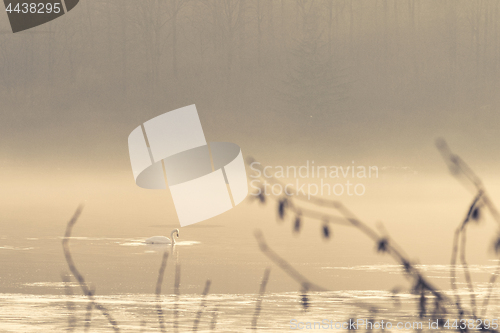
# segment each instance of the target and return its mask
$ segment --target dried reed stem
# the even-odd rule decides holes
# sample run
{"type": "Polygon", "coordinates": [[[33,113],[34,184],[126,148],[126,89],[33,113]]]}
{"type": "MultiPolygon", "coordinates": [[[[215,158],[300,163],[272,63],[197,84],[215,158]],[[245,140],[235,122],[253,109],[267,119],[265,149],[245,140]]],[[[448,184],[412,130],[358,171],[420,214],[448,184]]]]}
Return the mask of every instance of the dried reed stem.
{"type": "MultiPolygon", "coordinates": [[[[92,311],[94,307],[94,303],[93,301],[89,301],[86,308],[85,324],[84,326],[85,332],[89,332],[91,325],[91,323],[92,311]]],[[[91,295],[95,295],[95,290],[90,290],[91,295]]]]}
{"type": "Polygon", "coordinates": [[[459,314],[459,319],[462,319],[463,314],[463,310],[461,304],[461,299],[457,291],[456,280],[456,270],[459,241],[461,232],[461,228],[459,226],[455,231],[454,235],[451,260],[450,265],[450,281],[451,287],[454,293],[455,301],[459,314]]]}
{"type": "MultiPolygon", "coordinates": [[[[318,199],[313,195],[301,194],[297,191],[293,192],[298,194],[293,198],[301,201],[305,201],[320,206],[334,209],[343,216],[326,214],[312,210],[305,210],[295,205],[291,197],[287,197],[289,204],[289,208],[298,214],[321,221],[322,223],[335,224],[350,226],[357,228],[371,239],[378,245],[381,241],[385,241],[385,251],[389,254],[404,267],[406,273],[414,279],[418,283],[441,301],[446,301],[450,302],[447,297],[443,294],[422,274],[418,268],[411,264],[405,253],[401,251],[398,245],[379,234],[359,219],[340,202],[335,200],[318,199]]],[[[266,181],[284,186],[280,181],[273,177],[266,177],[266,181]]],[[[263,171],[264,167],[259,162],[259,166],[253,166],[263,171]]],[[[292,275],[295,275],[293,267],[290,271],[292,275]]],[[[276,261],[284,264],[280,259],[276,261]]],[[[250,163],[256,160],[250,159],[250,163]]]]}
{"type": "Polygon", "coordinates": [[[208,293],[210,288],[211,282],[210,280],[207,280],[202,294],[202,298],[198,311],[197,311],[193,326],[193,332],[195,332],[198,330],[198,326],[206,303],[206,297],[208,293]]]}
{"type": "Polygon", "coordinates": [[[175,298],[173,314],[174,318],[174,322],[173,324],[175,332],[178,332],[179,327],[178,322],[179,310],[178,312],[179,305],[180,291],[180,287],[181,267],[179,263],[177,261],[175,270],[174,289],[175,298]]]}
{"type": "Polygon", "coordinates": [[[117,322],[113,318],[109,312],[106,307],[96,302],[93,293],[90,291],[84,278],[78,270],[72,258],[71,253],[69,247],[69,240],[71,236],[73,226],[75,225],[83,209],[83,206],[79,206],[70,220],[67,225],[65,235],[62,241],[62,246],[66,261],[71,272],[75,278],[78,282],[82,291],[89,299],[93,304],[94,307],[101,311],[101,313],[105,316],[115,332],[120,332],[117,322]]]}
{"type": "Polygon", "coordinates": [[[489,301],[493,292],[493,287],[499,274],[500,274],[500,260],[498,261],[497,262],[497,266],[495,271],[490,278],[489,282],[488,291],[487,297],[484,299],[483,304],[483,310],[480,317],[485,318],[486,313],[489,303],[489,301]]]}
{"type": "Polygon", "coordinates": [[[475,297],[473,294],[473,286],[466,260],[466,228],[473,215],[474,210],[477,208],[479,202],[482,198],[483,193],[479,192],[474,199],[471,204],[464,219],[457,228],[454,235],[450,268],[450,280],[451,286],[455,295],[456,305],[459,311],[460,320],[462,318],[463,312],[461,303],[461,299],[458,294],[456,286],[456,263],[458,254],[460,251],[460,259],[462,266],[471,295],[471,307],[473,316],[475,317],[476,306],[475,297]]]}
{"type": "Polygon", "coordinates": [[[306,290],[323,291],[327,291],[327,289],[313,283],[300,273],[284,259],[282,258],[268,246],[262,233],[260,230],[256,230],[254,234],[257,240],[260,250],[270,259],[277,265],[288,275],[296,281],[301,285],[302,289],[306,290]]]}
{"type": "Polygon", "coordinates": [[[64,282],[65,291],[66,295],[68,298],[67,303],[67,307],[70,314],[68,318],[68,331],[73,332],[76,326],[76,322],[75,307],[71,299],[73,297],[73,293],[69,284],[70,282],[70,278],[65,274],[61,274],[62,281],[64,282]]]}
{"type": "Polygon", "coordinates": [[[215,305],[214,309],[212,311],[212,319],[210,325],[210,329],[211,331],[215,331],[217,322],[218,314],[218,305],[215,305]]]}
{"type": "Polygon", "coordinates": [[[460,257],[460,259],[464,273],[465,278],[467,283],[470,295],[470,299],[472,314],[475,320],[476,318],[476,302],[473,284],[472,279],[470,273],[468,264],[466,260],[466,225],[461,233],[460,257]]]}
{"type": "MultiPolygon", "coordinates": [[[[462,181],[465,180],[464,186],[468,188],[477,193],[476,197],[468,212],[467,216],[462,225],[461,232],[465,234],[465,226],[470,219],[474,210],[479,205],[479,201],[486,207],[500,228],[500,214],[487,193],[481,180],[465,162],[460,157],[453,153],[445,141],[441,139],[436,141],[436,145],[451,172],[457,179],[462,181]]],[[[489,291],[483,303],[483,315],[486,313],[494,284],[500,271],[500,262],[498,262],[496,271],[490,276],[489,291]]],[[[472,283],[468,269],[464,268],[464,272],[469,288],[472,292],[472,283]]],[[[471,306],[473,309],[473,313],[475,313],[475,295],[471,296],[471,306]]],[[[454,246],[453,253],[458,250],[454,246]]]]}
{"type": "Polygon", "coordinates": [[[256,330],[257,328],[257,324],[259,316],[260,315],[262,302],[266,287],[269,277],[270,273],[270,269],[269,267],[265,269],[263,277],[260,285],[259,296],[257,300],[254,315],[252,321],[252,329],[256,330]]]}

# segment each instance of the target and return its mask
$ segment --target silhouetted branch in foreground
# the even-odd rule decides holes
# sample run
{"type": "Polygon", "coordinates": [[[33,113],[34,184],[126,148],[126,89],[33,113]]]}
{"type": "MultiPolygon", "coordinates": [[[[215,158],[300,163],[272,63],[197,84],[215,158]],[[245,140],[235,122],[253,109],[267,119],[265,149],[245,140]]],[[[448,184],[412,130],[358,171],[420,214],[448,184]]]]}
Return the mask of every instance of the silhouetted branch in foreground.
{"type": "MultiPolygon", "coordinates": [[[[254,234],[261,250],[264,254],[294,280],[301,285],[300,294],[301,304],[305,311],[309,308],[309,298],[307,294],[308,291],[331,291],[312,282],[300,273],[290,264],[286,260],[282,258],[273,250],[269,246],[266,242],[260,230],[256,230],[254,234]]],[[[377,306],[359,302],[355,302],[354,305],[360,308],[367,309],[378,312],[377,306]]]]}
{"type": "Polygon", "coordinates": [[[216,329],[217,320],[218,316],[218,305],[215,305],[212,311],[212,319],[210,325],[210,329],[211,331],[215,331],[216,329]]]}
{"type": "Polygon", "coordinates": [[[107,309],[102,305],[95,301],[94,295],[88,287],[83,276],[81,274],[77,269],[75,264],[72,258],[69,247],[69,240],[71,236],[73,226],[75,225],[82,211],[83,207],[79,206],[70,220],[67,225],[66,231],[62,243],[63,250],[65,257],[66,261],[70,270],[72,274],[78,282],[83,293],[88,297],[90,301],[96,309],[100,310],[102,314],[106,317],[116,333],[120,331],[117,322],[113,318],[107,309]]]}
{"type": "Polygon", "coordinates": [[[181,267],[179,263],[176,263],[175,271],[174,286],[174,291],[175,297],[174,308],[173,312],[174,322],[173,324],[175,332],[178,332],[178,319],[179,313],[178,309],[179,307],[180,287],[180,279],[181,267]]]}
{"type": "Polygon", "coordinates": [[[157,282],[155,290],[156,298],[156,305],[160,329],[162,332],[166,332],[165,324],[164,320],[164,316],[161,304],[161,289],[163,281],[164,273],[166,268],[168,256],[168,252],[166,250],[163,254],[161,265],[159,270],[157,282]]]}
{"type": "Polygon", "coordinates": [[[207,280],[202,294],[201,297],[202,298],[200,303],[199,310],[197,311],[193,326],[193,332],[195,332],[198,330],[198,326],[204,309],[205,308],[206,298],[210,288],[211,282],[210,280],[207,280]]]}
{"type": "Polygon", "coordinates": [[[489,281],[488,292],[486,297],[483,302],[483,310],[481,313],[481,317],[484,318],[486,314],[493,290],[493,287],[499,274],[500,274],[500,261],[497,261],[497,266],[495,271],[491,276],[489,281]]]}
{"type": "Polygon", "coordinates": [[[461,234],[460,253],[460,259],[464,273],[465,278],[469,290],[470,298],[471,309],[474,319],[476,319],[476,302],[473,283],[470,273],[468,264],[466,258],[466,230],[465,232],[466,227],[465,226],[461,234]]]}
{"type": "Polygon", "coordinates": [[[266,287],[269,278],[270,272],[270,268],[266,268],[260,285],[259,296],[257,300],[254,315],[252,321],[252,329],[257,329],[257,324],[259,316],[260,315],[262,302],[266,287]]]}
{"type": "MultiPolygon", "coordinates": [[[[92,311],[94,307],[94,303],[93,301],[89,301],[86,308],[85,325],[85,332],[89,332],[91,325],[91,323],[92,311]]],[[[93,295],[95,295],[95,290],[91,289],[90,292],[93,295]]]]}
{"type": "Polygon", "coordinates": [[[296,281],[300,284],[303,290],[322,291],[327,291],[329,290],[313,283],[300,273],[291,265],[284,259],[282,258],[268,246],[262,233],[260,230],[256,230],[254,234],[257,240],[260,250],[287,274],[296,281]]]}
{"type": "Polygon", "coordinates": [[[459,180],[465,180],[464,186],[470,190],[471,184],[473,187],[472,191],[475,193],[481,193],[481,200],[484,205],[490,212],[496,223],[500,226],[500,214],[487,193],[481,180],[465,162],[457,155],[452,152],[445,141],[442,139],[436,140],[436,145],[449,168],[451,173],[459,180]]]}
{"type": "MultiPolygon", "coordinates": [[[[466,229],[471,221],[479,222],[483,206],[488,210],[500,228],[500,216],[498,210],[489,196],[481,180],[465,162],[457,155],[452,152],[445,140],[440,139],[436,141],[436,145],[442,156],[449,168],[452,175],[456,177],[469,190],[476,192],[476,195],[468,210],[467,214],[463,222],[458,226],[454,236],[450,278],[453,290],[456,292],[456,280],[455,267],[457,252],[460,252],[460,258],[466,280],[470,294],[470,299],[471,307],[474,318],[476,318],[476,300],[472,280],[466,259],[466,229]]],[[[494,273],[490,276],[488,291],[487,295],[483,302],[482,317],[486,314],[489,302],[497,277],[500,272],[500,261],[497,261],[497,267],[494,273]]],[[[498,235],[494,241],[494,248],[497,255],[500,255],[500,229],[498,235]]],[[[457,306],[461,308],[460,297],[456,295],[457,306]]]]}
{"type": "Polygon", "coordinates": [[[73,297],[73,295],[70,284],[70,278],[65,274],[61,274],[62,281],[64,282],[65,291],[67,298],[68,296],[67,307],[69,312],[68,321],[68,331],[73,332],[76,326],[76,324],[75,307],[73,303],[73,302],[69,299],[73,297]]]}
{"type": "MultiPolygon", "coordinates": [[[[321,199],[309,194],[303,194],[298,191],[290,191],[297,195],[277,198],[271,194],[270,197],[274,199],[278,202],[278,214],[280,218],[284,218],[288,210],[292,211],[295,215],[294,230],[298,232],[304,218],[308,218],[319,221],[323,224],[321,229],[323,237],[330,238],[331,232],[328,228],[330,224],[355,227],[367,236],[375,243],[377,251],[381,253],[387,253],[402,265],[407,277],[412,279],[414,284],[412,290],[416,292],[425,299],[427,293],[429,293],[438,299],[435,303],[434,313],[438,313],[445,312],[442,302],[454,303],[427,279],[416,266],[411,263],[407,256],[396,243],[385,234],[380,234],[358,218],[340,202],[335,200],[331,200],[321,199]],[[329,214],[311,209],[305,209],[297,205],[293,200],[302,201],[322,207],[330,208],[336,210],[341,216],[329,214]]],[[[273,251],[269,251],[266,242],[259,242],[262,251],[293,277],[300,283],[304,282],[304,277],[299,274],[288,263],[277,256],[273,251]]],[[[267,177],[263,180],[272,184],[278,184],[284,188],[286,186],[274,177],[267,177]]],[[[259,163],[252,166],[261,170],[261,174],[263,174],[264,167],[259,163]]],[[[260,201],[265,203],[265,198],[261,193],[257,197],[260,201]]],[[[259,231],[256,235],[257,239],[263,239],[262,235],[259,231]]],[[[246,163],[254,164],[255,159],[249,159],[246,163]]],[[[304,288],[306,291],[311,289],[304,288]]],[[[319,287],[323,290],[327,289],[319,287]]]]}
{"type": "MultiPolygon", "coordinates": [[[[420,296],[420,315],[424,316],[427,312],[427,292],[435,297],[434,304],[433,317],[444,315],[446,311],[443,303],[449,303],[455,305],[460,318],[467,316],[456,291],[456,275],[457,257],[459,257],[470,294],[471,312],[472,317],[476,318],[477,307],[473,284],[466,258],[466,229],[470,221],[478,221],[481,214],[482,207],[486,207],[500,227],[500,215],[493,202],[487,194],[481,180],[461,158],[451,152],[444,140],[438,140],[437,145],[453,175],[463,182],[468,188],[473,190],[476,196],[469,208],[466,217],[454,233],[450,272],[450,280],[454,291],[455,303],[451,300],[430,282],[409,259],[402,249],[385,232],[379,233],[360,220],[339,201],[322,199],[308,193],[293,191],[294,195],[275,196],[271,193],[270,197],[277,201],[277,212],[280,220],[284,220],[287,212],[292,212],[295,216],[293,224],[295,233],[300,231],[304,218],[321,221],[322,225],[321,230],[323,237],[327,239],[331,238],[332,233],[329,226],[334,225],[352,226],[358,229],[375,242],[377,252],[387,253],[402,265],[407,277],[413,280],[413,292],[420,296]],[[295,201],[301,201],[321,207],[334,209],[340,216],[313,209],[306,209],[297,205],[295,201]]],[[[288,264],[273,252],[268,250],[267,243],[259,241],[260,249],[291,276],[301,283],[303,277],[288,264]]],[[[497,278],[500,273],[500,261],[497,261],[497,268],[490,278],[488,294],[484,300],[482,314],[486,313],[488,304],[497,278]]],[[[278,184],[284,188],[284,184],[272,176],[267,176],[262,179],[272,185],[278,184]]],[[[251,167],[260,169],[260,178],[263,173],[264,167],[250,158],[247,162],[251,167]]],[[[493,244],[496,253],[500,255],[500,232],[493,244]]],[[[267,201],[262,189],[255,196],[262,204],[267,201]]],[[[259,231],[255,236],[263,240],[262,236],[259,231]]]]}
{"type": "Polygon", "coordinates": [[[460,318],[461,319],[463,315],[463,311],[461,303],[461,299],[457,292],[456,283],[456,265],[458,253],[460,252],[460,259],[471,295],[471,307],[473,316],[475,316],[476,308],[473,286],[468,267],[465,250],[466,246],[466,231],[467,223],[472,219],[477,219],[477,213],[473,213],[478,209],[477,206],[482,196],[482,192],[479,192],[474,199],[469,209],[465,218],[457,228],[454,234],[450,267],[450,281],[452,289],[453,290],[460,318]]]}

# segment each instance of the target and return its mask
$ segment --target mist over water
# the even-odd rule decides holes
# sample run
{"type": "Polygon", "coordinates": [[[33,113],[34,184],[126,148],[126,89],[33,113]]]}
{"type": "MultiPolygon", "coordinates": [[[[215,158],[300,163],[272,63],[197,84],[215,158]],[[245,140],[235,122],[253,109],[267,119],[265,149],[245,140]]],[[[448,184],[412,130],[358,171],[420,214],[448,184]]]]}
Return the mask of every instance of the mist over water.
{"type": "MultiPolygon", "coordinates": [[[[310,160],[331,156],[339,163],[359,162],[428,168],[442,166],[433,162],[435,137],[445,137],[485,168],[499,165],[491,144],[499,137],[495,125],[498,121],[499,52],[498,2],[491,0],[481,2],[409,0],[405,1],[269,1],[254,0],[194,1],[91,1],[83,2],[67,15],[27,32],[1,35],[1,126],[3,142],[0,152],[3,166],[20,167],[32,159],[49,168],[68,167],[99,172],[128,167],[125,137],[140,123],[164,112],[196,103],[208,139],[237,141],[244,153],[282,163],[281,159],[310,160]]],[[[2,30],[8,30],[7,16],[0,19],[2,30]]]]}

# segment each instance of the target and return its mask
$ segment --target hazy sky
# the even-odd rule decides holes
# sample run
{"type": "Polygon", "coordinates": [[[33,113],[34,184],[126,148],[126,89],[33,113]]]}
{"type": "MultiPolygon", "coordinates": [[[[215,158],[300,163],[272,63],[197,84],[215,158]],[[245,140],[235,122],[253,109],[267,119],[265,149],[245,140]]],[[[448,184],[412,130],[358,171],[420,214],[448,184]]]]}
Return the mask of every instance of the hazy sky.
{"type": "MultiPolygon", "coordinates": [[[[498,4],[491,0],[475,4],[465,1],[414,1],[399,5],[395,2],[337,1],[272,2],[227,0],[184,3],[175,17],[172,8],[162,5],[153,13],[150,9],[157,1],[93,1],[82,2],[75,10],[57,20],[24,33],[0,35],[1,54],[0,67],[2,107],[1,118],[2,145],[0,151],[3,165],[28,165],[36,158],[40,166],[90,167],[96,172],[103,168],[128,168],[126,141],[129,132],[139,124],[161,113],[193,103],[197,104],[207,140],[238,142],[244,153],[263,158],[299,161],[313,159],[344,164],[354,159],[374,164],[426,167],[435,157],[433,142],[439,136],[446,137],[455,148],[483,164],[498,163],[494,142],[498,139],[499,36],[500,28],[495,24],[498,4]],[[222,3],[228,4],[231,11],[223,11],[222,3]],[[153,26],[164,23],[157,34],[153,26]]],[[[6,14],[0,20],[2,31],[8,30],[6,14]]]]}

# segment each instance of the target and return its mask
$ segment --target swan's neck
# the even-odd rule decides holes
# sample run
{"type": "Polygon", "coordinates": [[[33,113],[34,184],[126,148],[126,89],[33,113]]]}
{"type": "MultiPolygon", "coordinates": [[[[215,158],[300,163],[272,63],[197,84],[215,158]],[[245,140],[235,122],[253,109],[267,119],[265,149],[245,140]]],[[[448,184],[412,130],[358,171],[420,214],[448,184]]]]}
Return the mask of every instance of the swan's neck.
{"type": "Polygon", "coordinates": [[[171,237],[172,243],[173,244],[177,243],[175,241],[174,235],[176,232],[174,229],[171,233],[171,237]]]}

